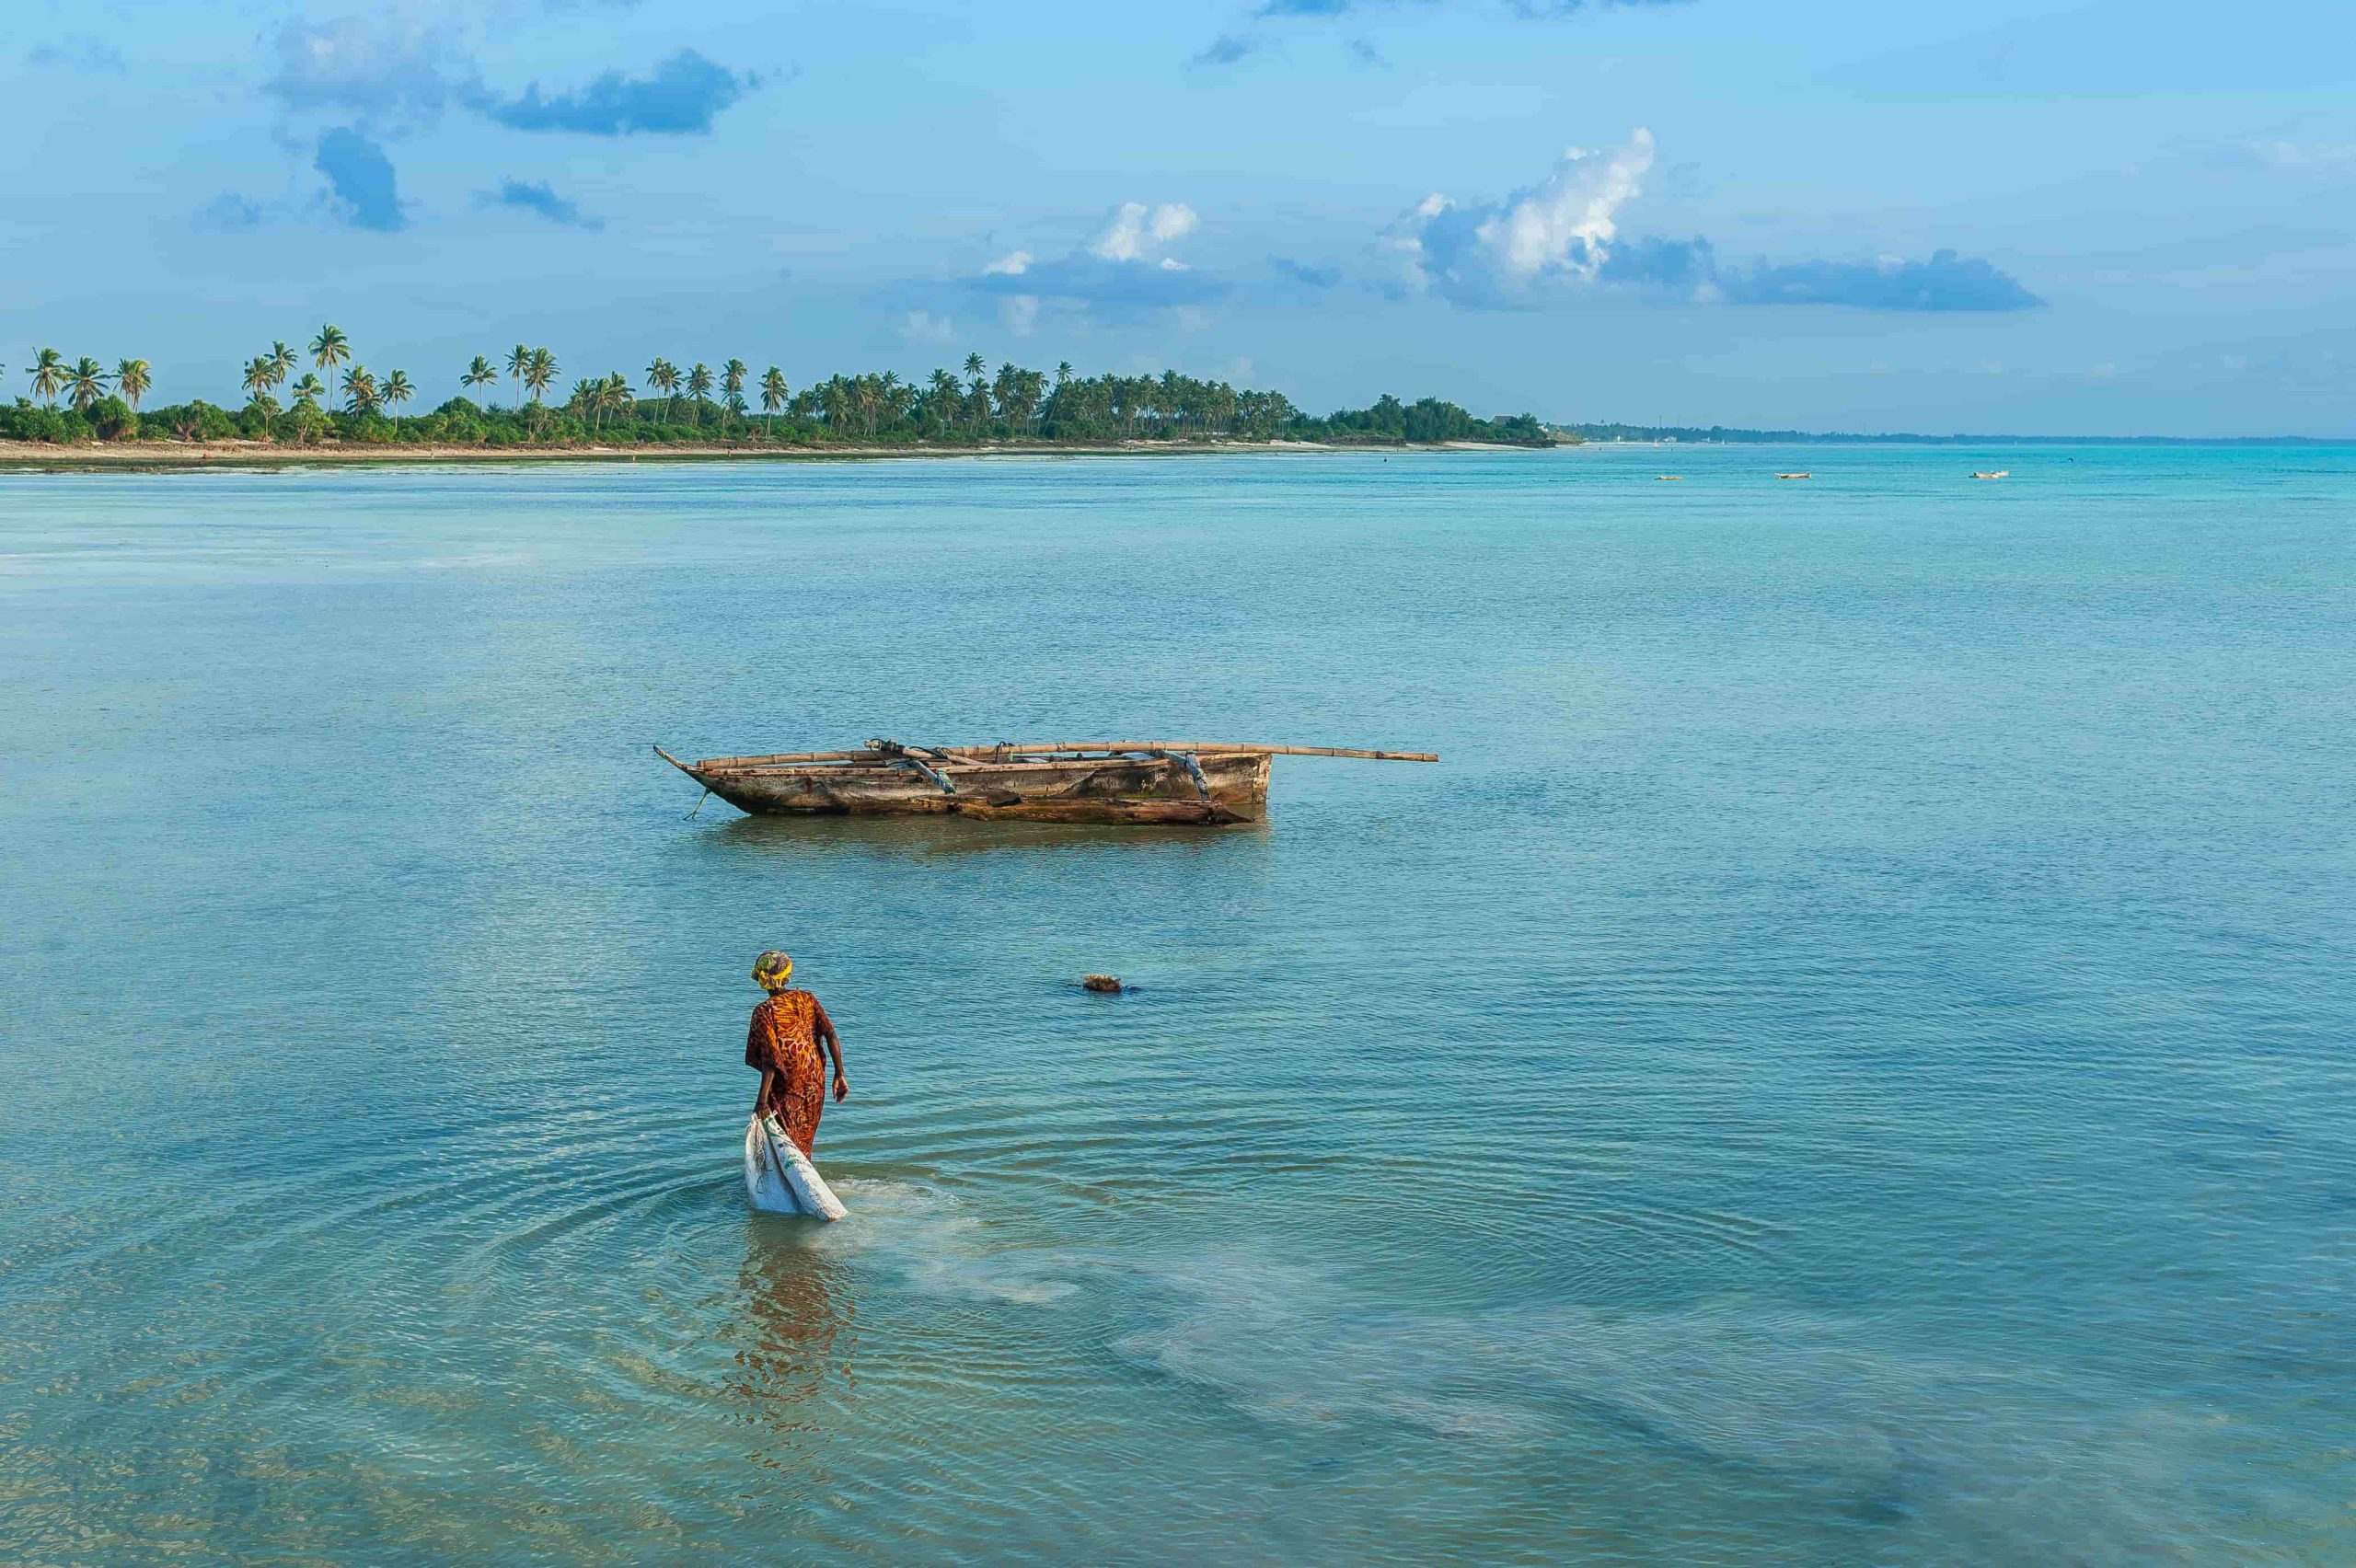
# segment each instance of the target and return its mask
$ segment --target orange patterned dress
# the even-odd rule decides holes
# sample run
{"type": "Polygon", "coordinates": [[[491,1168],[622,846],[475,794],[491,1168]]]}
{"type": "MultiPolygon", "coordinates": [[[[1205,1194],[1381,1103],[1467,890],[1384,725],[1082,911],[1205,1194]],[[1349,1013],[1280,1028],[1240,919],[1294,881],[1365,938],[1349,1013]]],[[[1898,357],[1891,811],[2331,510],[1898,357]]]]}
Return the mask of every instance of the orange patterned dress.
{"type": "Polygon", "coordinates": [[[745,1052],[745,1065],[757,1070],[773,1070],[775,1074],[764,1110],[774,1113],[785,1133],[806,1157],[812,1152],[826,1090],[826,1062],[819,1044],[821,1037],[832,1039],[835,1032],[831,1021],[813,994],[797,988],[774,992],[753,1010],[745,1052]]]}

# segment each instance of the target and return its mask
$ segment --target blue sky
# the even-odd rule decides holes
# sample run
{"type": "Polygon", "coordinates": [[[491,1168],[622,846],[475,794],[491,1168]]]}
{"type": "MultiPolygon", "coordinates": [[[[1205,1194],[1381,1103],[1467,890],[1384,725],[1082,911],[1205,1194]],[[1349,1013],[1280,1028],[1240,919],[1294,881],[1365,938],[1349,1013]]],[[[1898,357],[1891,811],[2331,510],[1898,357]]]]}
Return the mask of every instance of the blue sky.
{"type": "Polygon", "coordinates": [[[1284,0],[1153,7],[1038,2],[793,6],[744,0],[505,0],[237,6],[180,0],[11,0],[0,82],[13,113],[0,149],[0,361],[14,396],[32,346],[155,362],[156,399],[234,398],[242,360],[333,319],[380,373],[400,366],[438,399],[471,354],[546,342],[572,376],[670,359],[778,363],[795,386],[840,368],[930,369],[964,357],[1131,371],[1165,366],[1281,389],[1319,410],[1388,390],[1555,418],[1885,430],[2349,434],[2356,420],[2356,8],[2344,4],[1965,6],[1724,0],[1284,0]]]}

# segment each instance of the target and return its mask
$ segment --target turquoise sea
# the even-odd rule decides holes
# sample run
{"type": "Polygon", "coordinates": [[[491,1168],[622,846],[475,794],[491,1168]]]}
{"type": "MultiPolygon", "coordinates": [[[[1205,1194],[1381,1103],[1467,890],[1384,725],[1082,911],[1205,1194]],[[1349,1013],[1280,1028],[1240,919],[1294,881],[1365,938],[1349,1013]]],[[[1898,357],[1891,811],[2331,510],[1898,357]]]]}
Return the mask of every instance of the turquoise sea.
{"type": "Polygon", "coordinates": [[[1765,1565],[2346,1564],[2356,1544],[2356,449],[1686,449],[0,477],[0,1562],[32,1564],[1497,1564],[1765,1565]],[[1192,737],[1438,750],[1437,767],[1280,758],[1269,824],[1218,831],[742,819],[653,757],[852,744],[1192,737]],[[853,1098],[826,1113],[817,1159],[854,1213],[837,1228],[748,1215],[739,1174],[752,956],[784,946],[845,1032],[853,1098]],[[1074,987],[1092,969],[1137,986],[1116,999],[1074,987]]]}

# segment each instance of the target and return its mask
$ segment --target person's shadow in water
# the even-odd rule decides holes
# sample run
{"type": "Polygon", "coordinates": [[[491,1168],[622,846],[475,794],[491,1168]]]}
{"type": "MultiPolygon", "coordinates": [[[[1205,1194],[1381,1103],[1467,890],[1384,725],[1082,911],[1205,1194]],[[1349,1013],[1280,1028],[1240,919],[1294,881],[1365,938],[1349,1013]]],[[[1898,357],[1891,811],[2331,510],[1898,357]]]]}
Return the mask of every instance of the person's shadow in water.
{"type": "Polygon", "coordinates": [[[733,1329],[735,1370],[728,1381],[756,1423],[786,1441],[755,1454],[756,1462],[778,1468],[801,1469],[793,1460],[808,1437],[825,1425],[827,1387],[849,1351],[853,1313],[848,1269],[798,1236],[803,1221],[761,1219],[747,1223],[745,1260],[740,1272],[741,1312],[733,1329]]]}

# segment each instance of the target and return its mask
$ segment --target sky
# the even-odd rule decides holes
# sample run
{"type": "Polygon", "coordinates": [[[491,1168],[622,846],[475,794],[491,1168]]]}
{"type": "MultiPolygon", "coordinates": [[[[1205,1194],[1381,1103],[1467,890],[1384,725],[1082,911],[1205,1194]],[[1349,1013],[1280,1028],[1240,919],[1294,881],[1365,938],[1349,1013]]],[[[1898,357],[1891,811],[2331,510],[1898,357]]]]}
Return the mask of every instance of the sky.
{"type": "Polygon", "coordinates": [[[193,0],[7,0],[0,41],[0,385],[20,397],[33,348],[154,363],[153,403],[200,396],[234,404],[244,361],[334,321],[378,374],[406,368],[431,407],[472,356],[546,343],[570,377],[735,355],[803,386],[834,373],[1002,362],[1131,374],[1165,368],[1281,391],[1318,412],[1393,393],[1555,420],[1880,431],[2350,436],[2356,414],[2356,6],[2326,2],[1891,5],[1884,0],[1246,0],[1146,7],[1051,0],[803,6],[768,0],[385,0],[369,6],[193,0]]]}

